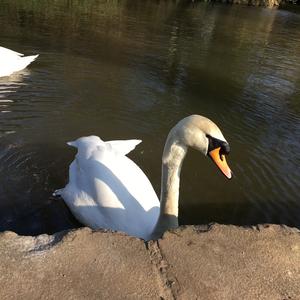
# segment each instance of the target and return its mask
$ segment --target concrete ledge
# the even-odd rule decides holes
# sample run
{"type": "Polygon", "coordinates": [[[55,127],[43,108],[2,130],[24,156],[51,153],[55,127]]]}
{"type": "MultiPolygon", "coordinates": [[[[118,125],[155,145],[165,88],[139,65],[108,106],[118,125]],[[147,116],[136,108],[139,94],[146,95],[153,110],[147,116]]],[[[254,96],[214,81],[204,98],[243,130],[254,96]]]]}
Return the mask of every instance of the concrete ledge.
{"type": "Polygon", "coordinates": [[[103,231],[94,232],[87,228],[58,233],[52,236],[44,235],[36,237],[23,237],[11,232],[0,234],[0,299],[206,299],[271,299],[300,299],[300,230],[274,225],[259,226],[254,228],[243,228],[235,226],[215,225],[212,226],[188,226],[166,233],[162,239],[145,243],[141,240],[118,233],[103,231]]]}

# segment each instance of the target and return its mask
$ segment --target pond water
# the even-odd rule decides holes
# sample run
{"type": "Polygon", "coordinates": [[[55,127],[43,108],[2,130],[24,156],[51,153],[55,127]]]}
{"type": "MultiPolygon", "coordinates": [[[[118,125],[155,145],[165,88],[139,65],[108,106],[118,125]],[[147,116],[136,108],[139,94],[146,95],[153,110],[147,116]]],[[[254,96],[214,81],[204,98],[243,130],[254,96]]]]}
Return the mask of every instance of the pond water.
{"type": "Polygon", "coordinates": [[[138,138],[144,141],[129,156],[145,171],[159,195],[161,155],[167,133],[178,120],[190,114],[206,115],[219,125],[231,146],[231,153],[227,160],[235,175],[233,180],[227,181],[210,161],[195,151],[190,150],[183,165],[180,196],[180,224],[203,224],[209,222],[245,225],[270,222],[300,227],[300,98],[300,14],[281,10],[224,5],[198,4],[183,4],[172,1],[60,1],[1,0],[0,5],[0,45],[28,55],[37,53],[41,56],[27,69],[13,76],[0,79],[0,230],[12,230],[21,234],[50,233],[79,226],[61,199],[54,199],[51,195],[54,190],[64,186],[68,179],[68,167],[76,152],[65,143],[83,135],[96,134],[105,140],[138,138]]]}

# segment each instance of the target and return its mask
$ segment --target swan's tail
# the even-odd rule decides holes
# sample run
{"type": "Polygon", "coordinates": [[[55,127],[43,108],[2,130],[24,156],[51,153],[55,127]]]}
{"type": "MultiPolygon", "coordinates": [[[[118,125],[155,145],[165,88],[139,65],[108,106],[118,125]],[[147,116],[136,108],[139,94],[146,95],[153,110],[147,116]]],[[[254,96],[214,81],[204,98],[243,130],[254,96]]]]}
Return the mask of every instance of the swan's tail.
{"type": "Polygon", "coordinates": [[[38,54],[36,55],[29,56],[23,57],[21,59],[22,65],[22,69],[25,68],[36,59],[39,55],[38,54]]]}

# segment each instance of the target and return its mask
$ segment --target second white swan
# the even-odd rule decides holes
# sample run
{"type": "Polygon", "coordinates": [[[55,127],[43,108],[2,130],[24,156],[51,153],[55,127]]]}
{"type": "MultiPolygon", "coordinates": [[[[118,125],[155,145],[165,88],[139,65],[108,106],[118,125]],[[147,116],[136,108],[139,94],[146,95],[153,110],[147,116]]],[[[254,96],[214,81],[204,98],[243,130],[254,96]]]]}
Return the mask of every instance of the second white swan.
{"type": "Polygon", "coordinates": [[[0,46],[0,77],[2,77],[9,76],[15,72],[23,70],[25,68],[39,56],[40,55],[25,56],[22,54],[6,48],[0,46]]]}
{"type": "Polygon", "coordinates": [[[146,240],[159,238],[166,230],[178,227],[178,210],[180,174],[182,163],[189,147],[196,149],[213,160],[222,172],[229,180],[232,176],[231,171],[226,162],[225,155],[229,153],[229,145],[218,127],[210,120],[200,115],[193,115],[183,119],[170,131],[165,144],[162,160],[161,198],[160,203],[148,178],[136,164],[126,156],[141,140],[124,140],[103,142],[98,136],[83,137],[67,144],[77,148],[78,152],[69,169],[69,182],[65,188],[56,191],[54,195],[61,195],[75,216],[81,223],[94,229],[104,228],[125,232],[130,235],[146,240]]]}

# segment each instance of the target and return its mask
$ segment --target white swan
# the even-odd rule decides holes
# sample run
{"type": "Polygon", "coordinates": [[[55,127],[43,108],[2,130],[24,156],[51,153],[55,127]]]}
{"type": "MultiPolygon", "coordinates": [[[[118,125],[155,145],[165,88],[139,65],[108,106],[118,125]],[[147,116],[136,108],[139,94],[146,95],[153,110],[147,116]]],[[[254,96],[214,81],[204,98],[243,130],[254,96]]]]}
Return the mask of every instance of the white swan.
{"type": "Polygon", "coordinates": [[[122,231],[130,235],[142,238],[146,240],[159,238],[168,229],[178,227],[178,211],[179,185],[181,166],[189,146],[194,148],[211,157],[226,177],[231,179],[231,171],[226,162],[224,155],[229,153],[229,146],[219,128],[210,120],[202,116],[194,115],[182,119],[170,132],[165,144],[162,160],[162,172],[161,201],[160,203],[149,180],[140,168],[126,156],[141,140],[124,140],[103,142],[98,136],[83,137],[67,144],[77,148],[78,152],[75,159],[70,165],[69,174],[69,182],[65,188],[56,191],[53,195],[61,195],[77,219],[82,223],[94,229],[103,228],[122,231]]]}
{"type": "Polygon", "coordinates": [[[14,51],[0,46],[0,77],[10,76],[13,73],[21,70],[25,68],[39,56],[40,55],[26,56],[24,58],[24,55],[20,53],[14,51]]]}

